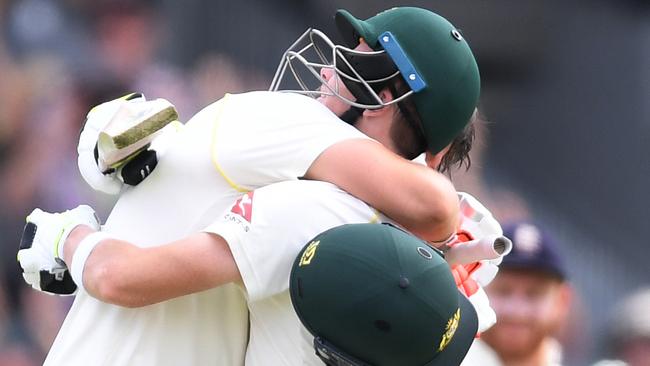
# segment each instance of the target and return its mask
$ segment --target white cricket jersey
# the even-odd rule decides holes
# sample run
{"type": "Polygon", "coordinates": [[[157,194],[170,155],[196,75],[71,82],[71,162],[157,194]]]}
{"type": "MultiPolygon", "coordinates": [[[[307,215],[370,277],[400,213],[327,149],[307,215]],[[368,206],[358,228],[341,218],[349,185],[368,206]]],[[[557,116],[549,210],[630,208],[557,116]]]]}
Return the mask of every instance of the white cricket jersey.
{"type": "Polygon", "coordinates": [[[312,343],[313,339],[301,324],[292,306],[288,290],[291,267],[300,250],[316,235],[331,228],[349,223],[379,222],[379,218],[375,211],[363,202],[342,191],[332,184],[314,181],[293,181],[274,184],[249,193],[236,202],[230,211],[204,230],[221,235],[228,243],[241,274],[245,287],[250,315],[250,341],[246,356],[246,366],[277,365],[324,365],[315,355],[312,343]]]}
{"type": "MultiPolygon", "coordinates": [[[[295,94],[264,92],[253,92],[227,96],[196,114],[178,133],[151,175],[140,184],[123,192],[102,230],[116,238],[126,240],[143,247],[159,245],[183,238],[208,226],[244,192],[279,181],[296,180],[304,174],[314,160],[328,147],[342,140],[368,137],[341,121],[325,107],[311,98],[295,94]]],[[[248,336],[248,315],[245,296],[239,286],[233,284],[146,307],[130,309],[99,302],[83,291],[79,292],[46,359],[45,365],[243,365],[248,336]]]]}

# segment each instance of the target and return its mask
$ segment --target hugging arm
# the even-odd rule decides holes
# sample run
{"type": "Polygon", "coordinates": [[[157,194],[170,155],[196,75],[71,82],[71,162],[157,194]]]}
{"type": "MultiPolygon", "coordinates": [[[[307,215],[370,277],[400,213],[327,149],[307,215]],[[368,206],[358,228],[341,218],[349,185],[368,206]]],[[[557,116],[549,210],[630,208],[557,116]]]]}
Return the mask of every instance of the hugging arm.
{"type": "MultiPolygon", "coordinates": [[[[125,241],[108,238],[103,240],[92,250],[83,267],[83,286],[90,295],[102,301],[128,307],[138,307],[152,304],[169,299],[205,290],[225,284],[242,280],[227,243],[218,235],[210,233],[195,233],[185,238],[162,246],[142,248],[125,241]]],[[[64,249],[64,255],[69,267],[74,266],[74,252],[83,239],[93,232],[88,226],[79,226],[71,232],[64,249]]]]}
{"type": "Polygon", "coordinates": [[[452,184],[443,174],[421,165],[413,163],[396,155],[381,145],[371,140],[346,140],[338,143],[325,150],[312,164],[306,174],[306,178],[331,182],[380,211],[424,240],[431,242],[441,242],[451,237],[455,232],[458,225],[459,205],[456,192],[452,184]]]}

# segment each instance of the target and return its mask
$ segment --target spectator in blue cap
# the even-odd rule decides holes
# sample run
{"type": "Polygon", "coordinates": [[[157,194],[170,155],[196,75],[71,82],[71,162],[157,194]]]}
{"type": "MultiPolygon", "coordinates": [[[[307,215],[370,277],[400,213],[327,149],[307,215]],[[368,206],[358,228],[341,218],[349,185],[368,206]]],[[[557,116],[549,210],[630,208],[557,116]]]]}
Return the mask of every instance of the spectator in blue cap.
{"type": "Polygon", "coordinates": [[[571,290],[566,280],[566,272],[553,238],[537,224],[529,222],[518,222],[504,225],[504,235],[512,239],[513,247],[511,253],[504,258],[498,274],[494,280],[486,289],[491,304],[497,314],[497,323],[477,340],[462,365],[467,366],[473,365],[492,366],[500,365],[507,366],[521,365],[538,366],[561,365],[561,346],[554,337],[565,321],[570,308],[571,298],[571,290]]]}

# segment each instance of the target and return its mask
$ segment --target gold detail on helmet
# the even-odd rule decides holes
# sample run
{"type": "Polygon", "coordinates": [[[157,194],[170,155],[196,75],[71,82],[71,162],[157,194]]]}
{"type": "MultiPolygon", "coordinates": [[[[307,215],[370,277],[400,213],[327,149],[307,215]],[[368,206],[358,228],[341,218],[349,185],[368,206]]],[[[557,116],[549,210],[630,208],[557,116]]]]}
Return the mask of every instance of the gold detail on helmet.
{"type": "Polygon", "coordinates": [[[446,327],[445,332],[442,337],[440,344],[438,348],[438,352],[443,351],[451,341],[458,327],[461,315],[460,314],[460,307],[448,321],[446,327]]]}
{"type": "Polygon", "coordinates": [[[303,253],[300,260],[299,264],[300,268],[301,266],[305,266],[310,264],[312,259],[314,258],[316,250],[320,242],[318,241],[314,241],[309,244],[303,253]]]}

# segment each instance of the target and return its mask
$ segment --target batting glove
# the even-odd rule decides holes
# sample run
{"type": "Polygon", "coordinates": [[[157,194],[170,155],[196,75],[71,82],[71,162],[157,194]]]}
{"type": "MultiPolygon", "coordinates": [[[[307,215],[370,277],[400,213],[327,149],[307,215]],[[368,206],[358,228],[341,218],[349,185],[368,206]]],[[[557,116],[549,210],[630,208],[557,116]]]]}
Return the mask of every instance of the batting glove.
{"type": "Polygon", "coordinates": [[[496,315],[483,288],[493,280],[498,271],[498,266],[501,262],[504,255],[508,254],[512,248],[510,240],[502,236],[503,232],[501,226],[488,209],[469,193],[459,192],[460,209],[462,217],[460,226],[454,241],[447,246],[458,249],[462,246],[473,246],[478,249],[483,248],[483,253],[488,246],[483,244],[497,245],[497,240],[500,245],[498,257],[491,259],[485,259],[462,265],[453,265],[451,270],[458,288],[472,303],[477,313],[479,322],[478,330],[479,334],[487,330],[496,323],[496,315]]]}
{"type": "Polygon", "coordinates": [[[131,101],[144,101],[145,97],[139,93],[133,93],[125,96],[99,105],[91,109],[87,115],[85,124],[81,132],[77,149],[78,155],[78,166],[81,174],[85,181],[94,189],[108,194],[115,195],[119,193],[124,183],[119,179],[119,175],[114,171],[108,174],[104,174],[98,166],[98,158],[97,145],[100,132],[105,128],[122,105],[131,101]]]}
{"type": "MultiPolygon", "coordinates": [[[[500,225],[488,209],[475,198],[467,193],[459,192],[460,208],[462,217],[456,240],[449,246],[460,245],[472,241],[487,238],[499,238],[503,236],[503,231],[500,225]]],[[[501,262],[503,257],[509,253],[512,247],[511,241],[504,237],[504,243],[506,247],[502,249],[501,255],[493,259],[486,259],[465,265],[466,270],[475,281],[481,286],[487,286],[494,278],[498,271],[498,266],[501,262]]]]}
{"type": "Polygon", "coordinates": [[[120,112],[128,111],[129,112],[120,114],[121,118],[144,118],[149,116],[160,118],[157,113],[163,114],[168,118],[163,121],[156,120],[157,127],[165,125],[178,117],[173,105],[164,99],[158,99],[148,102],[141,93],[134,93],[96,106],[88,113],[85,124],[80,136],[78,147],[78,166],[84,180],[94,189],[114,196],[120,192],[125,183],[133,186],[138,184],[148,176],[156,166],[160,153],[169,137],[163,138],[163,135],[170,135],[170,131],[176,131],[180,123],[176,121],[173,128],[165,128],[159,129],[149,127],[150,132],[143,135],[138,133],[139,139],[133,142],[134,145],[141,141],[143,146],[122,161],[108,167],[102,166],[98,146],[100,135],[120,112]],[[157,139],[163,140],[155,147],[159,150],[147,149],[149,142],[157,139]]]}
{"type": "Polygon", "coordinates": [[[60,213],[48,213],[36,208],[27,218],[17,256],[23,275],[24,280],[35,289],[49,294],[70,295],[75,294],[77,288],[63,259],[63,250],[65,242],[71,231],[79,225],[86,225],[95,230],[100,230],[100,224],[94,210],[90,206],[82,205],[74,209],[60,213]]]}
{"type": "Polygon", "coordinates": [[[458,289],[469,299],[477,313],[478,319],[478,333],[484,332],[496,323],[496,314],[490,305],[489,300],[482,286],[479,285],[470,275],[463,265],[454,265],[451,271],[458,289]]]}

